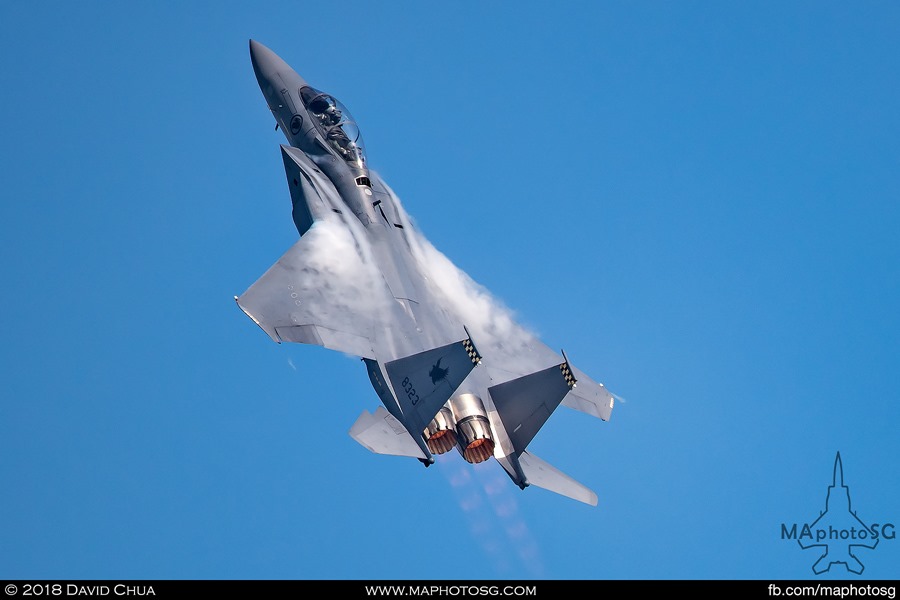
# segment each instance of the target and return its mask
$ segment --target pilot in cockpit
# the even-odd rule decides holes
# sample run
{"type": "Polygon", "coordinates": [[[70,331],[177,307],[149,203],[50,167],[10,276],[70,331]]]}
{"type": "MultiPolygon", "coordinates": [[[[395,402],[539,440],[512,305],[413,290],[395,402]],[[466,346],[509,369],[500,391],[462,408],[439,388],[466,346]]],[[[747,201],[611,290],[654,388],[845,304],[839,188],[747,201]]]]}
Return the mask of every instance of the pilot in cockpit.
{"type": "Polygon", "coordinates": [[[340,110],[333,104],[330,104],[324,112],[325,121],[324,125],[337,125],[341,121],[342,115],[340,110]]]}
{"type": "Polygon", "coordinates": [[[332,146],[337,149],[345,160],[350,160],[352,157],[352,153],[350,148],[354,145],[349,139],[346,134],[340,126],[333,126],[327,130],[327,139],[332,142],[332,146]]]}

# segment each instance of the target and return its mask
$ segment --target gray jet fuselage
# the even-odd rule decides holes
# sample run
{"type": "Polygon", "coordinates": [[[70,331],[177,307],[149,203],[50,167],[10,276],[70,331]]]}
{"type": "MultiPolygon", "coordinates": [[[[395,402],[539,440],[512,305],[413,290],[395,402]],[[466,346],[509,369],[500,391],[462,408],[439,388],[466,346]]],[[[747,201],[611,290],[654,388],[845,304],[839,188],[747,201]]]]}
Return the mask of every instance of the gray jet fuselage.
{"type": "Polygon", "coordinates": [[[316,90],[272,51],[251,39],[250,54],[257,80],[274,118],[291,146],[281,148],[293,204],[293,218],[302,239],[236,302],[273,340],[314,344],[360,356],[364,360],[372,385],[388,412],[363,413],[349,434],[373,452],[415,457],[427,465],[454,446],[472,464],[494,457],[520,488],[533,484],[590,504],[598,502],[594,493],[527,451],[526,446],[560,403],[607,420],[613,405],[611,394],[508,318],[504,311],[494,310],[482,291],[440,254],[415,229],[393,192],[368,166],[360,132],[347,109],[331,95],[316,90]]]}

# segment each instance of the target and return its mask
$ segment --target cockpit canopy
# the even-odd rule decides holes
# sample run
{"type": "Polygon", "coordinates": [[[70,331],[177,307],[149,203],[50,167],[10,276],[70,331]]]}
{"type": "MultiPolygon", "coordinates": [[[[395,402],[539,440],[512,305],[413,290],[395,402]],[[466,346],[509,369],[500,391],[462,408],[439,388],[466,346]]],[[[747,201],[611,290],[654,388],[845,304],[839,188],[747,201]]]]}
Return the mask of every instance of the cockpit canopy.
{"type": "Polygon", "coordinates": [[[362,169],[366,169],[364,144],[359,129],[352,116],[343,104],[331,96],[308,86],[300,88],[300,95],[319,132],[336,153],[353,166],[362,169]]]}

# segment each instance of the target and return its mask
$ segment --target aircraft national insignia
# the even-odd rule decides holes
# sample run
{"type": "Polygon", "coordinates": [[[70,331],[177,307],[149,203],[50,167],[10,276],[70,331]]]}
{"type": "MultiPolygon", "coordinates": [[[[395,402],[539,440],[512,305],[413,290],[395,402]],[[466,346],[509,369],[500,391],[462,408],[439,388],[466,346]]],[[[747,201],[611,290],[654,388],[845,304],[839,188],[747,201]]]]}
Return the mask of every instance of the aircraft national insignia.
{"type": "Polygon", "coordinates": [[[437,363],[433,365],[429,373],[429,375],[434,385],[437,385],[438,382],[446,379],[450,368],[440,368],[441,360],[443,359],[438,359],[437,363]]]}

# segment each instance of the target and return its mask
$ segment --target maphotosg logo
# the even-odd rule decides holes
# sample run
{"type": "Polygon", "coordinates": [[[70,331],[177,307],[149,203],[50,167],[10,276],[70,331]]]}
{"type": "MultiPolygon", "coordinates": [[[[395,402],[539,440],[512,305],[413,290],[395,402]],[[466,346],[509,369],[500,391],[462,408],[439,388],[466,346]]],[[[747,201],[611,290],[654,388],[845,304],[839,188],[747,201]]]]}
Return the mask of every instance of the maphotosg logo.
{"type": "Polygon", "coordinates": [[[781,523],[781,540],[796,540],[802,549],[818,548],[821,554],[811,568],[816,575],[828,572],[834,564],[843,564],[848,571],[857,574],[862,574],[864,567],[856,553],[859,548],[875,549],[882,540],[894,540],[896,536],[896,528],[892,522],[866,524],[852,508],[849,489],[844,483],[843,468],[839,451],[834,464],[832,484],[828,486],[824,510],[819,512],[819,517],[810,523],[781,523]]]}

